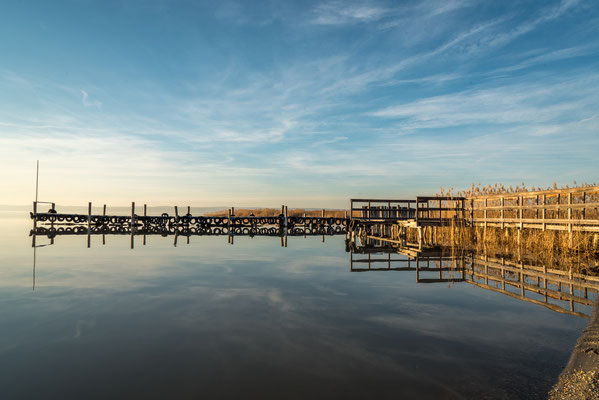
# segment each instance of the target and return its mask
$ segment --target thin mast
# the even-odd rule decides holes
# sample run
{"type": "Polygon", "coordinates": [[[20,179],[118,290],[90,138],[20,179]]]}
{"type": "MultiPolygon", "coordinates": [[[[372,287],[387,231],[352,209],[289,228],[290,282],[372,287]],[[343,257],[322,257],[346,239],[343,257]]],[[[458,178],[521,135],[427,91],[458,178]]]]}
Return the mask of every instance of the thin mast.
{"type": "Polygon", "coordinates": [[[37,204],[38,198],[38,191],[39,173],[39,160],[37,160],[36,177],[36,185],[35,200],[37,204]]]}

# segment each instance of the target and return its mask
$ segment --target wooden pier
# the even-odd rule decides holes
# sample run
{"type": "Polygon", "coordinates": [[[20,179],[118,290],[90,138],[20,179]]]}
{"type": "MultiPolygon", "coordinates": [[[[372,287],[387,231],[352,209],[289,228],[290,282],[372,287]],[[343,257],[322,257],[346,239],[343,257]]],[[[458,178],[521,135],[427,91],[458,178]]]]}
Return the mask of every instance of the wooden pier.
{"type": "Polygon", "coordinates": [[[420,196],[410,200],[372,199],[351,199],[349,230],[363,229],[369,234],[387,237],[391,226],[403,228],[420,228],[443,226],[484,227],[507,228],[589,232],[599,232],[599,186],[578,188],[469,197],[432,197],[420,196]]]}
{"type": "Polygon", "coordinates": [[[174,207],[174,214],[148,215],[146,205],[143,206],[143,213],[136,213],[135,203],[131,203],[131,213],[127,215],[108,215],[104,204],[102,214],[92,214],[92,204],[88,203],[88,212],[84,214],[72,214],[58,213],[54,203],[33,202],[33,233],[51,237],[64,234],[111,234],[150,235],[155,234],[253,236],[296,236],[346,234],[351,236],[376,237],[402,245],[408,229],[416,229],[421,240],[423,229],[448,226],[467,227],[484,227],[553,230],[572,232],[599,232],[599,186],[579,188],[471,197],[459,197],[419,196],[414,199],[351,199],[349,213],[345,218],[325,217],[324,209],[321,217],[301,216],[289,216],[287,206],[282,206],[280,216],[236,216],[232,207],[226,216],[192,216],[189,206],[186,213],[179,213],[178,207],[174,207]],[[50,204],[51,208],[46,212],[39,212],[39,204],[50,204]]]}
{"type": "Polygon", "coordinates": [[[104,244],[106,235],[129,235],[131,239],[131,248],[134,248],[134,236],[142,236],[145,245],[146,236],[157,235],[164,236],[175,235],[175,246],[178,237],[227,235],[232,245],[234,236],[262,236],[281,237],[282,245],[286,247],[288,236],[321,236],[323,242],[325,236],[346,234],[347,218],[326,217],[324,209],[320,217],[308,216],[289,216],[287,206],[282,206],[280,216],[236,216],[233,208],[229,209],[227,216],[193,216],[189,206],[186,214],[180,215],[178,207],[174,207],[174,215],[163,214],[155,216],[147,215],[147,206],[143,205],[143,215],[138,215],[135,211],[135,203],[131,203],[131,215],[108,215],[104,204],[102,214],[92,214],[92,203],[88,204],[88,214],[66,214],[57,212],[54,203],[48,212],[38,212],[37,208],[40,203],[35,203],[31,216],[33,223],[31,234],[35,247],[35,237],[40,236],[48,237],[53,244],[55,236],[72,235],[86,235],[89,248],[92,236],[102,235],[104,244]]]}

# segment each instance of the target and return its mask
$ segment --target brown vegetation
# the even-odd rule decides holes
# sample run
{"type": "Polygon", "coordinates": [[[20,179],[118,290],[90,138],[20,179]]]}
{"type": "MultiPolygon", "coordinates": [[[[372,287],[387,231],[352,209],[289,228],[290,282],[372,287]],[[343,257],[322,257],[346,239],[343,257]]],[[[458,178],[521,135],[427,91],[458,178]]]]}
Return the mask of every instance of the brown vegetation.
{"type": "MultiPolygon", "coordinates": [[[[267,208],[245,209],[240,209],[236,208],[234,216],[248,216],[252,215],[261,217],[278,216],[282,214],[281,209],[267,208]]],[[[293,217],[305,216],[312,217],[322,217],[322,210],[307,210],[298,208],[296,209],[288,209],[288,216],[293,217]]],[[[344,218],[346,211],[344,210],[325,210],[325,217],[344,218]]],[[[205,214],[208,216],[228,216],[228,210],[221,210],[205,214]]]]}
{"type": "Polygon", "coordinates": [[[454,192],[453,186],[448,188],[440,187],[440,191],[436,196],[461,197],[472,197],[493,195],[500,194],[510,194],[532,192],[537,192],[549,190],[569,189],[590,187],[594,187],[598,186],[597,183],[587,184],[589,183],[578,183],[574,181],[572,186],[566,185],[558,186],[555,181],[552,186],[545,188],[532,186],[528,189],[524,182],[514,187],[511,185],[508,187],[503,184],[497,183],[493,185],[490,184],[485,186],[480,183],[475,183],[473,182],[470,188],[461,190],[454,192]]]}

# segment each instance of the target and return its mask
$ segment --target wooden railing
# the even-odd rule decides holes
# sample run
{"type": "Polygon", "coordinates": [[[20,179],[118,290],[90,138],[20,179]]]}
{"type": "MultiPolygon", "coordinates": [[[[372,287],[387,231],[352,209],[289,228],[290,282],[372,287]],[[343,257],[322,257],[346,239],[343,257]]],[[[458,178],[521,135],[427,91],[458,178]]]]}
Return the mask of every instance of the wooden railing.
{"type": "Polygon", "coordinates": [[[468,220],[475,226],[507,228],[505,227],[532,228],[546,230],[585,231],[599,231],[599,186],[579,188],[482,196],[466,198],[466,212],[468,220]]]}
{"type": "Polygon", "coordinates": [[[365,199],[350,199],[350,219],[362,221],[367,221],[371,223],[392,223],[396,221],[413,220],[417,226],[438,225],[446,225],[450,223],[452,219],[460,218],[463,219],[468,215],[465,211],[465,199],[460,197],[436,197],[419,196],[415,199],[409,200],[365,199]]]}

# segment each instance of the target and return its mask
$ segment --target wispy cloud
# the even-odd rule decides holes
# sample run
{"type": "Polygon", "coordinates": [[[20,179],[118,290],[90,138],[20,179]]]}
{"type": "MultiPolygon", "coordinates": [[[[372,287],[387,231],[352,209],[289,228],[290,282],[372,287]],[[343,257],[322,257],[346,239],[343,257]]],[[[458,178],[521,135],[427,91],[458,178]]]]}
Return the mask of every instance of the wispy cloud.
{"type": "Polygon", "coordinates": [[[372,2],[361,2],[331,1],[326,3],[317,5],[314,11],[314,18],[312,21],[313,24],[322,25],[341,25],[353,23],[358,23],[375,21],[379,19],[389,12],[389,10],[372,2]]]}
{"type": "Polygon", "coordinates": [[[408,130],[440,128],[481,124],[550,124],[555,127],[557,122],[568,124],[574,120],[581,120],[595,114],[595,105],[599,103],[599,97],[593,89],[599,81],[599,76],[586,74],[580,78],[572,78],[557,82],[538,84],[522,83],[496,88],[480,88],[440,96],[436,96],[385,108],[371,113],[371,116],[398,119],[397,127],[408,130]],[[568,92],[568,98],[563,96],[568,92]]]}
{"type": "Polygon", "coordinates": [[[89,95],[86,90],[81,90],[82,99],[82,103],[84,107],[92,107],[101,108],[103,103],[98,100],[90,100],[89,95]]]}
{"type": "Polygon", "coordinates": [[[539,26],[547,22],[557,19],[579,3],[579,0],[562,0],[557,6],[549,6],[541,10],[536,17],[524,21],[514,27],[508,29],[504,29],[500,32],[496,32],[480,39],[480,41],[472,45],[472,50],[478,49],[479,47],[490,48],[503,46],[513,41],[519,37],[534,30],[539,26]]]}

